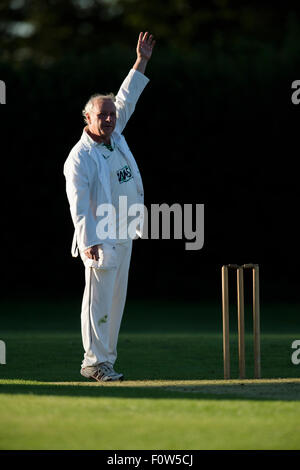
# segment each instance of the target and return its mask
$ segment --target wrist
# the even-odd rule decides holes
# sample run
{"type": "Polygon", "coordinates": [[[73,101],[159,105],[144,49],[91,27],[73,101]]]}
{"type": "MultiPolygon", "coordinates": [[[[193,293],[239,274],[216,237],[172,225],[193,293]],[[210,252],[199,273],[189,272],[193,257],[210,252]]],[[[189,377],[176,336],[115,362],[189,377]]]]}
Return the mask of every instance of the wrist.
{"type": "Polygon", "coordinates": [[[138,72],[144,73],[146,68],[147,62],[148,64],[148,59],[147,59],[143,57],[137,57],[135,64],[133,65],[133,69],[140,71],[138,72]]]}

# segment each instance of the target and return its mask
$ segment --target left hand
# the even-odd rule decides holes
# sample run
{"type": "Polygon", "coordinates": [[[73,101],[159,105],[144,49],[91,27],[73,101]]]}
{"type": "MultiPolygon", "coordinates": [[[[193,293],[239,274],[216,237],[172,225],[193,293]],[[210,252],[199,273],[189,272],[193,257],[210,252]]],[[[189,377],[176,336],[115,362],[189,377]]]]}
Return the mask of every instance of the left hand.
{"type": "Polygon", "coordinates": [[[144,33],[144,35],[142,31],[139,35],[138,43],[137,46],[137,50],[136,48],[138,58],[140,58],[148,61],[151,57],[154,46],[156,41],[153,39],[153,35],[146,32],[144,33]]]}

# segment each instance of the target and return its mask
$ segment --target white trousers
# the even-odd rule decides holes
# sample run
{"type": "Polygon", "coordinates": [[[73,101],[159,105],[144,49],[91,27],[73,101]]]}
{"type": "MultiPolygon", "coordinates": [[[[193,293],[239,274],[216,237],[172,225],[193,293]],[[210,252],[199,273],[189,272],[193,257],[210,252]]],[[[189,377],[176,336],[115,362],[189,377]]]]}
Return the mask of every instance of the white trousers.
{"type": "MultiPolygon", "coordinates": [[[[115,257],[115,268],[98,269],[91,267],[85,267],[85,287],[83,297],[81,315],[81,324],[83,348],[85,352],[82,367],[93,366],[99,363],[108,361],[114,365],[117,357],[117,343],[126,299],[130,261],[132,249],[132,239],[122,244],[116,244],[114,249],[115,257]]],[[[81,254],[82,260],[86,260],[85,255],[81,254]]]]}

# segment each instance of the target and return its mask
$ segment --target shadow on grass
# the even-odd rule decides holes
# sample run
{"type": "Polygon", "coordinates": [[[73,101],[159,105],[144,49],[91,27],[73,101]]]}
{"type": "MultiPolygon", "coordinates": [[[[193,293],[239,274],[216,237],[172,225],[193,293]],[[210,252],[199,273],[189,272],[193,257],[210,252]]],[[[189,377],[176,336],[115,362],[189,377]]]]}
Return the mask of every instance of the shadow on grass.
{"type": "Polygon", "coordinates": [[[149,381],[146,383],[129,382],[113,383],[102,383],[90,382],[86,384],[82,382],[78,383],[39,383],[35,384],[13,383],[4,384],[0,385],[0,394],[13,394],[40,396],[75,397],[103,398],[106,397],[112,398],[169,399],[185,399],[200,400],[198,399],[228,400],[239,399],[237,400],[300,401],[300,379],[281,380],[277,378],[273,380],[269,379],[265,381],[235,381],[231,383],[220,381],[202,381],[193,381],[193,383],[172,381],[160,382],[159,384],[149,381]]]}

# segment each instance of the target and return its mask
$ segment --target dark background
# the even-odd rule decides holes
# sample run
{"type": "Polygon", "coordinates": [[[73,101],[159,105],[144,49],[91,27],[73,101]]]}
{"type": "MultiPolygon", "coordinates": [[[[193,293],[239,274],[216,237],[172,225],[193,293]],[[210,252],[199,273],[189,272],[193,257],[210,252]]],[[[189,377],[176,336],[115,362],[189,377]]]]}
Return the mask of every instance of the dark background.
{"type": "Polygon", "coordinates": [[[83,294],[84,274],[80,260],[72,258],[70,252],[73,230],[65,189],[63,165],[71,148],[79,140],[83,126],[81,110],[93,92],[116,92],[135,60],[136,42],[140,31],[150,31],[156,36],[157,43],[146,73],[150,80],[124,133],[142,173],[145,190],[145,203],[180,203],[205,204],[205,242],[200,251],[186,251],[182,240],[139,240],[134,243],[128,297],[141,299],[220,300],[220,270],[222,263],[260,263],[262,296],[264,301],[299,303],[299,187],[298,154],[300,106],[292,104],[292,82],[300,78],[300,9],[295,0],[279,5],[266,1],[197,1],[91,0],[45,1],[14,0],[0,2],[0,79],[6,82],[7,104],[1,106],[2,211],[2,298],[78,298],[83,294]]]}

